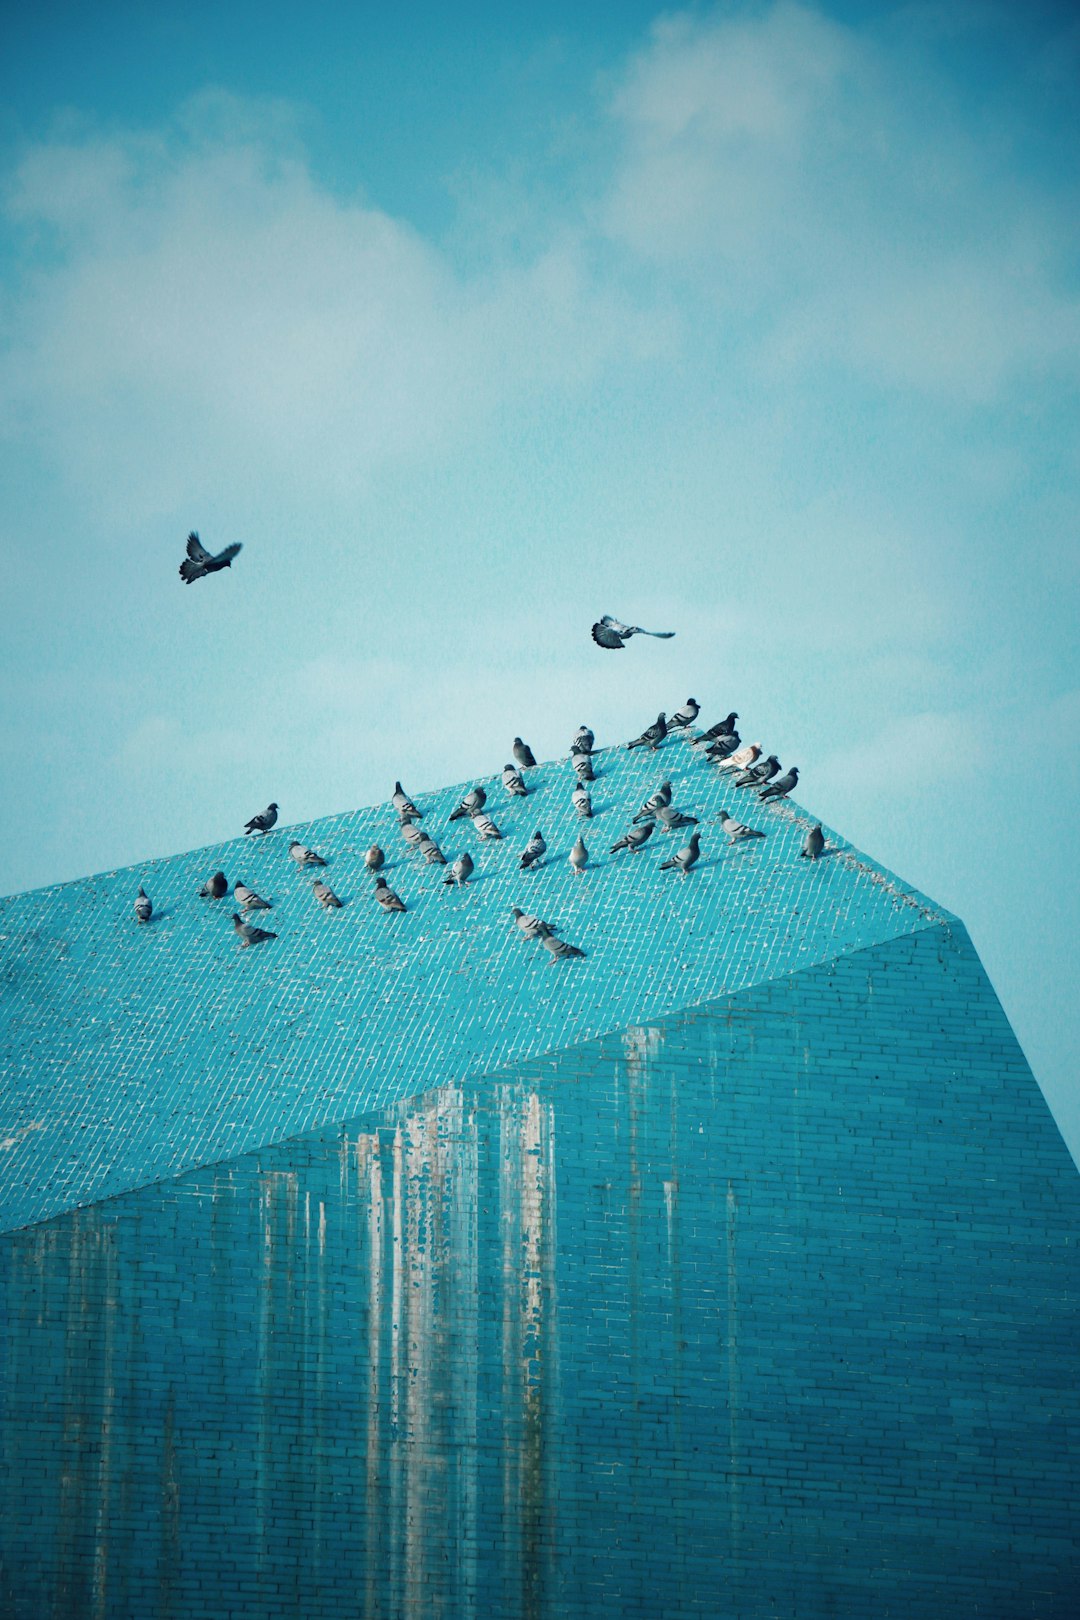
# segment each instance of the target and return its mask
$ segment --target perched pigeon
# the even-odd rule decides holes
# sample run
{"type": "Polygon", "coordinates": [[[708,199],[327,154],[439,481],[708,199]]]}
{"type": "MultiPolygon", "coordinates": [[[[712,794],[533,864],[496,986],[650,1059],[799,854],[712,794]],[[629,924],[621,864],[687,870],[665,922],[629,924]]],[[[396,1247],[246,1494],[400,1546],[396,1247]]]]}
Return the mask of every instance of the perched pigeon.
{"type": "Polygon", "coordinates": [[[799,778],[798,767],[792,767],[783,775],[778,777],[757,794],[760,800],[786,797],[797,785],[799,778]]]}
{"type": "Polygon", "coordinates": [[[670,781],[664,781],[660,787],[643,802],[638,812],[633,819],[637,822],[646,819],[654,818],[658,810],[669,805],[672,797],[672,785],[670,781]]]}
{"type": "Polygon", "coordinates": [[[699,746],[706,745],[723,736],[734,734],[736,729],[735,724],[739,717],[737,713],[732,710],[726,717],[692,739],[693,746],[699,746]]]}
{"type": "Polygon", "coordinates": [[[502,778],[503,786],[511,796],[526,796],[528,791],[524,781],[518,769],[509,763],[503,767],[502,778]]]}
{"type": "Polygon", "coordinates": [[[626,744],[629,749],[645,746],[654,752],[666,736],[668,731],[665,715],[662,711],[654,723],[650,726],[636,739],[626,744]]]}
{"type": "Polygon", "coordinates": [[[289,855],[301,867],[309,866],[324,867],[328,864],[323,857],[313,850],[304,846],[294,839],[289,846],[289,855]]]}
{"type": "Polygon", "coordinates": [[[152,915],[153,905],[151,900],[145,893],[144,888],[140,885],[134,904],[134,909],[137,921],[141,924],[149,923],[152,915]]]}
{"type": "Polygon", "coordinates": [[[586,783],[595,780],[595,773],[590,754],[576,754],[572,756],[571,763],[580,783],[586,783]]]}
{"type": "Polygon", "coordinates": [[[582,723],[572,741],[570,750],[571,754],[590,754],[593,750],[595,740],[594,731],[582,723]]]}
{"type": "Polygon", "coordinates": [[[543,856],[546,852],[547,846],[541,831],[537,829],[529,840],[525,850],[521,853],[519,865],[524,870],[541,864],[543,856]]]}
{"type": "Polygon", "coordinates": [[[592,815],[591,797],[585,785],[579,782],[572,792],[572,802],[579,816],[583,819],[589,819],[592,815]]]}
{"type": "Polygon", "coordinates": [[[713,740],[706,749],[706,755],[709,760],[715,762],[722,762],[738,751],[741,743],[741,738],[738,732],[732,732],[721,736],[713,740]]]}
{"type": "Polygon", "coordinates": [[[410,820],[403,820],[400,824],[400,830],[402,838],[410,847],[418,847],[427,836],[423,830],[410,820]]]}
{"type": "Polygon", "coordinates": [[[526,939],[542,938],[555,932],[551,925],[537,917],[523,912],[516,906],[511,909],[517,927],[522,932],[526,939]]]}
{"type": "Polygon", "coordinates": [[[698,818],[689,815],[669,805],[660,807],[656,813],[656,822],[663,830],[668,831],[698,824],[698,818]]]}
{"type": "Polygon", "coordinates": [[[761,838],[765,836],[763,832],[753,829],[724,812],[721,817],[721,825],[723,830],[728,836],[729,843],[733,844],[746,839],[761,838]]]}
{"type": "Polygon", "coordinates": [[[800,857],[815,860],[821,856],[825,846],[825,841],[821,825],[817,824],[809,830],[800,853],[800,857]]]}
{"type": "Polygon", "coordinates": [[[530,746],[522,741],[521,737],[514,737],[512,751],[518,764],[522,769],[535,767],[536,759],[530,746]]]}
{"type": "Polygon", "coordinates": [[[640,849],[652,834],[654,823],[650,821],[643,825],[630,827],[611,848],[611,854],[623,849],[634,851],[640,849]]]}
{"type": "Polygon", "coordinates": [[[313,893],[320,906],[327,910],[342,909],[343,903],[326,883],[316,878],[313,883],[313,893]]]}
{"type": "Polygon", "coordinates": [[[551,953],[553,962],[570,957],[584,958],[585,953],[577,947],[569,944],[550,934],[540,936],[542,945],[551,953]]]}
{"type": "Polygon", "coordinates": [[[233,560],[242,548],[240,543],[234,543],[216,555],[210,553],[201,543],[197,532],[191,531],[186,542],[187,558],[179,567],[180,578],[186,583],[190,583],[200,578],[225,568],[230,568],[233,560]]]}
{"type": "Polygon", "coordinates": [[[384,877],[375,877],[375,899],[386,912],[405,912],[406,906],[397,894],[389,888],[384,877]]]}
{"type": "Polygon", "coordinates": [[[243,911],[266,909],[270,909],[272,903],[267,901],[261,897],[253,890],[239,880],[234,884],[233,897],[243,911]]]}
{"type": "Polygon", "coordinates": [[[418,841],[415,846],[428,864],[436,864],[443,865],[447,864],[445,856],[435,840],[425,832],[418,841]]]}
{"type": "Polygon", "coordinates": [[[580,834],[571,850],[569,857],[569,863],[573,871],[579,875],[585,870],[589,859],[588,851],[580,834]]]}
{"type": "Polygon", "coordinates": [[[660,870],[677,869],[685,876],[698,861],[700,854],[700,833],[694,832],[691,836],[688,844],[677,851],[674,856],[661,863],[660,870]]]}
{"type": "Polygon", "coordinates": [[[247,923],[238,915],[234,913],[232,921],[235,931],[240,937],[242,946],[246,948],[265,941],[276,939],[278,934],[247,923]]]}
{"type": "Polygon", "coordinates": [[[735,787],[744,788],[750,786],[761,786],[777,774],[780,770],[780,762],[774,754],[763,760],[759,760],[752,766],[735,776],[734,783],[735,787]]]}
{"type": "Polygon", "coordinates": [[[502,838],[502,834],[490,816],[483,811],[479,811],[472,816],[472,823],[479,837],[483,840],[498,840],[502,838]]]}
{"type": "Polygon", "coordinates": [[[633,635],[645,635],[660,639],[671,639],[675,632],[652,632],[637,626],[631,626],[622,623],[610,615],[604,615],[591,628],[592,637],[598,646],[611,650],[620,650],[633,635]]]}
{"type": "Polygon", "coordinates": [[[474,870],[474,863],[470,855],[466,852],[456,859],[450,869],[450,875],[443,881],[447,886],[465,886],[474,870]]]}
{"type": "Polygon", "coordinates": [[[423,814],[417,807],[402,787],[400,781],[396,781],[391,799],[392,804],[400,818],[423,819],[423,814]]]}
{"type": "Polygon", "coordinates": [[[695,698],[689,697],[682,708],[676,711],[671,717],[668,723],[670,729],[682,729],[687,727],[695,721],[700,711],[700,706],[695,698]]]}
{"type": "Polygon", "coordinates": [[[451,813],[449,819],[453,821],[470,817],[483,808],[486,802],[486,790],[478,785],[468,792],[457,807],[451,813]]]}
{"type": "Polygon", "coordinates": [[[218,871],[203,885],[199,892],[201,897],[216,899],[222,898],[228,892],[228,880],[223,872],[218,871]]]}
{"type": "Polygon", "coordinates": [[[364,862],[368,872],[377,873],[385,863],[385,855],[380,846],[374,844],[365,852],[364,862]]]}
{"type": "Polygon", "coordinates": [[[254,833],[265,834],[276,824],[278,817],[278,804],[272,802],[265,811],[258,814],[245,824],[245,835],[250,835],[254,833]]]}
{"type": "Polygon", "coordinates": [[[747,769],[756,762],[761,753],[761,745],[757,743],[752,743],[737,750],[721,760],[718,766],[718,773],[738,772],[747,769]]]}

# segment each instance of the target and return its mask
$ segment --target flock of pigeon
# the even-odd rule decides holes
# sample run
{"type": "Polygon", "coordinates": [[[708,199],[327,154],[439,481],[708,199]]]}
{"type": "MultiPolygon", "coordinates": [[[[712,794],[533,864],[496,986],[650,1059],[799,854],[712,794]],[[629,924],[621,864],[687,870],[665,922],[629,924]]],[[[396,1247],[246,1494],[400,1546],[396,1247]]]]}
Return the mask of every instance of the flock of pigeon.
{"type": "MultiPolygon", "coordinates": [[[[740,742],[735,711],[705,731],[693,730],[701,708],[692,697],[670,719],[663,713],[626,747],[657,752],[672,734],[682,735],[741,790],[754,790],[759,801],[781,801],[798,785],[798,768],[783,771],[775,754],[762,757],[762,744],[740,742]]],[[[665,779],[642,804],[627,828],[610,848],[610,854],[639,852],[658,828],[663,833],[693,827],[687,842],[659,864],[660,871],[678,871],[685,879],[700,859],[701,847],[697,819],[672,805],[673,785],[665,779]]],[[[427,863],[449,868],[443,883],[452,889],[467,886],[477,866],[468,850],[449,863],[433,834],[420,825],[425,816],[397,781],[391,798],[403,842],[427,863]]],[[[593,730],[582,724],[570,744],[570,764],[576,781],[570,797],[582,822],[593,815],[589,785],[595,780],[598,755],[593,730]]],[[[244,948],[276,939],[277,935],[249,920],[273,905],[239,879],[232,886],[234,928],[244,948]]],[[[480,845],[502,840],[484,785],[469,790],[449,817],[450,822],[469,822],[480,845]]],[[[584,951],[560,938],[558,927],[513,906],[511,917],[525,940],[538,940],[554,961],[584,957],[584,951]]],[[[179,572],[185,584],[230,566],[241,547],[234,544],[216,556],[205,550],[194,531],[187,540],[187,557],[179,572]]],[[[512,761],[503,766],[500,783],[509,799],[529,795],[528,774],[538,764],[530,746],[515,736],[512,761]]],[[[375,843],[364,854],[364,866],[373,879],[373,899],[387,913],[405,913],[407,906],[382,875],[387,854],[375,843]]],[[[594,640],[604,649],[620,649],[634,634],[670,638],[675,632],[654,632],[623,624],[607,615],[591,627],[594,640]]],[[[724,812],[720,824],[729,844],[765,837],[765,833],[724,812]]],[[[541,866],[548,849],[541,829],[536,829],[519,855],[520,870],[541,866]]],[[[287,853],[300,870],[324,869],[328,863],[320,853],[293,839],[287,853]]],[[[245,835],[268,836],[278,821],[278,804],[272,803],[245,824],[245,835]]],[[[313,878],[313,900],[326,911],[341,910],[343,903],[323,877],[313,878]]],[[[224,899],[231,889],[225,873],[218,870],[201,887],[199,896],[214,901],[224,899]]],[[[820,824],[811,828],[799,855],[811,860],[821,857],[827,847],[820,824]]],[[[579,876],[589,864],[589,852],[580,833],[568,857],[572,871],[579,876]]],[[[154,904],[140,886],[134,908],[138,923],[150,923],[154,904]]]]}

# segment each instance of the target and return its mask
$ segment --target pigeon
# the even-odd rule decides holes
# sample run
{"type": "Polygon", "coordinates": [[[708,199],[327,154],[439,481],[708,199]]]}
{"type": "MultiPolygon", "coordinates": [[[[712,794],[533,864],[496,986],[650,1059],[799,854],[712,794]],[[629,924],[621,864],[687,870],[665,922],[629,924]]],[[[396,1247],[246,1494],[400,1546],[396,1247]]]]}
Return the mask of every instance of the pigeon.
{"type": "Polygon", "coordinates": [[[542,938],[555,932],[551,925],[537,917],[523,912],[516,906],[511,908],[516,925],[527,939],[542,938]]]}
{"type": "Polygon", "coordinates": [[[712,741],[706,749],[706,755],[709,760],[715,762],[720,762],[732,756],[740,748],[741,738],[738,732],[733,732],[728,734],[724,734],[712,741]]]}
{"type": "Polygon", "coordinates": [[[536,759],[530,746],[523,742],[520,737],[514,737],[512,751],[518,764],[522,769],[535,767],[536,759]]]}
{"type": "Polygon", "coordinates": [[[571,763],[580,783],[595,781],[595,772],[593,768],[591,756],[587,754],[576,754],[572,756],[571,763]]]}
{"type": "Polygon", "coordinates": [[[668,831],[698,824],[698,818],[689,815],[671,806],[661,806],[656,813],[656,822],[663,830],[668,831]]]}
{"type": "Polygon", "coordinates": [[[570,957],[584,958],[585,953],[577,947],[569,944],[550,934],[540,936],[542,945],[551,952],[553,962],[570,957]]]}
{"type": "Polygon", "coordinates": [[[376,876],[375,885],[375,899],[386,912],[405,912],[406,906],[397,894],[389,888],[384,878],[376,876]]]}
{"type": "Polygon", "coordinates": [[[477,811],[481,810],[486,802],[486,790],[478,785],[467,793],[455,810],[451,812],[449,819],[453,821],[474,816],[477,811]]]}
{"type": "Polygon", "coordinates": [[[644,801],[634,819],[635,823],[642,820],[654,818],[656,813],[660,808],[670,805],[672,794],[672,785],[670,781],[665,781],[653,794],[644,801]]]}
{"type": "Polygon", "coordinates": [[[233,560],[239,553],[242,548],[240,543],[234,543],[217,555],[211,554],[202,544],[196,531],[191,531],[186,542],[187,558],[179,567],[180,578],[187,584],[205,576],[231,566],[233,560]]]}
{"type": "Polygon", "coordinates": [[[523,870],[541,864],[543,856],[546,852],[547,846],[541,831],[537,829],[529,840],[525,850],[521,853],[519,865],[523,870]]]}
{"type": "Polygon", "coordinates": [[[276,824],[278,817],[278,804],[272,802],[265,811],[258,814],[245,824],[245,835],[250,835],[254,833],[265,834],[276,824]]]}
{"type": "Polygon", "coordinates": [[[423,855],[428,864],[446,864],[446,858],[436,841],[429,835],[424,833],[416,844],[417,851],[423,855]]]}
{"type": "Polygon", "coordinates": [[[228,880],[223,872],[218,871],[203,885],[199,892],[201,897],[216,899],[222,898],[228,892],[228,880]]]}
{"type": "Polygon", "coordinates": [[[410,820],[403,820],[400,824],[400,830],[403,840],[412,847],[418,847],[427,836],[422,829],[410,820]]]}
{"type": "Polygon", "coordinates": [[[699,746],[706,745],[723,736],[735,734],[735,723],[739,717],[737,713],[732,710],[726,718],[691,739],[693,746],[699,746]]]}
{"type": "Polygon", "coordinates": [[[700,706],[695,698],[689,697],[682,708],[676,711],[671,717],[668,723],[670,729],[682,729],[687,727],[695,721],[700,711],[700,706]]]}
{"type": "Polygon", "coordinates": [[[741,748],[722,759],[718,765],[718,773],[738,772],[747,769],[755,763],[761,752],[761,743],[752,743],[741,748]]]}
{"type": "Polygon", "coordinates": [[[402,787],[401,782],[396,780],[391,800],[394,809],[398,812],[399,818],[423,819],[423,814],[417,807],[402,787]]]}
{"type": "Polygon", "coordinates": [[[232,919],[235,931],[240,937],[242,946],[246,948],[265,941],[276,939],[278,934],[247,923],[238,915],[234,914],[232,919]]]}
{"type": "Polygon", "coordinates": [[[497,840],[502,838],[502,834],[490,816],[482,811],[478,811],[471,818],[475,829],[482,840],[497,840]]]}
{"type": "Polygon", "coordinates": [[[592,815],[592,807],[590,794],[583,783],[579,783],[575,787],[572,794],[572,802],[579,816],[583,819],[589,819],[592,815]]]}
{"type": "Polygon", "coordinates": [[[151,919],[153,908],[152,900],[145,893],[144,888],[140,885],[134,904],[134,909],[137,921],[141,924],[148,923],[151,919]]]}
{"type": "Polygon", "coordinates": [[[253,890],[238,880],[234,885],[234,898],[243,911],[266,909],[270,909],[271,903],[262,898],[253,890]]]}
{"type": "Polygon", "coordinates": [[[799,779],[798,767],[792,767],[783,775],[773,780],[762,790],[758,794],[759,800],[777,799],[785,797],[796,787],[799,779]]]}
{"type": "Polygon", "coordinates": [[[572,741],[570,749],[571,755],[578,754],[588,755],[592,752],[595,740],[594,732],[583,723],[578,729],[572,741]]]}
{"type": "Polygon", "coordinates": [[[660,639],[671,639],[675,632],[655,632],[622,623],[610,615],[603,615],[591,628],[591,634],[595,643],[603,649],[618,650],[624,647],[626,641],[635,635],[645,635],[660,639]]]}
{"type": "Polygon", "coordinates": [[[624,833],[611,849],[611,854],[623,849],[635,851],[642,847],[653,831],[654,823],[650,821],[640,826],[633,826],[624,833]]]}
{"type": "Polygon", "coordinates": [[[685,877],[698,860],[700,855],[700,834],[695,831],[691,836],[688,844],[679,849],[672,857],[661,863],[660,870],[678,869],[685,877]]]}
{"type": "Polygon", "coordinates": [[[766,759],[757,761],[753,766],[735,776],[734,783],[735,787],[743,788],[750,786],[760,786],[767,782],[779,772],[780,766],[778,758],[774,755],[770,755],[766,759]]]}
{"type": "Polygon", "coordinates": [[[588,862],[588,851],[580,834],[571,850],[569,857],[569,863],[573,871],[579,875],[585,870],[588,862]]]}
{"type": "Polygon", "coordinates": [[[800,857],[815,860],[821,856],[825,846],[825,841],[821,825],[817,824],[809,830],[800,853],[800,857]]]}
{"type": "Polygon", "coordinates": [[[456,859],[451,867],[450,874],[443,882],[448,886],[465,886],[474,870],[474,863],[470,855],[466,852],[456,859]]]}
{"type": "Polygon", "coordinates": [[[763,832],[753,829],[724,812],[721,817],[721,825],[724,832],[728,835],[729,843],[734,843],[747,839],[765,837],[763,832]]]}
{"type": "Polygon", "coordinates": [[[654,723],[650,726],[636,739],[626,744],[629,749],[645,746],[654,752],[666,736],[668,731],[665,715],[662,711],[654,723]]]}
{"type": "Polygon", "coordinates": [[[503,767],[502,778],[503,786],[511,796],[526,796],[528,791],[521,775],[517,768],[509,763],[503,767]]]}
{"type": "Polygon", "coordinates": [[[316,878],[313,883],[313,893],[320,906],[327,910],[342,909],[343,903],[326,883],[316,878]]]}
{"type": "Polygon", "coordinates": [[[385,863],[385,855],[380,846],[374,844],[365,852],[364,862],[368,872],[377,873],[385,863]]]}
{"type": "Polygon", "coordinates": [[[324,867],[328,864],[323,857],[313,850],[304,846],[294,839],[289,846],[289,855],[301,867],[307,866],[324,867]]]}

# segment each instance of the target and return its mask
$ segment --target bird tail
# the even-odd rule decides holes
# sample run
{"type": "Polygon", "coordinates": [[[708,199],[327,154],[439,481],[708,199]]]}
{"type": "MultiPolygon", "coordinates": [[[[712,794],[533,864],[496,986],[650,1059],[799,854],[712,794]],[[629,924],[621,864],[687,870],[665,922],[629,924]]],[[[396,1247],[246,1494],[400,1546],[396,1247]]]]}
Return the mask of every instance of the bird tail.
{"type": "Polygon", "coordinates": [[[186,558],[185,561],[180,565],[179,574],[184,583],[190,583],[201,576],[202,572],[201,566],[186,558]]]}

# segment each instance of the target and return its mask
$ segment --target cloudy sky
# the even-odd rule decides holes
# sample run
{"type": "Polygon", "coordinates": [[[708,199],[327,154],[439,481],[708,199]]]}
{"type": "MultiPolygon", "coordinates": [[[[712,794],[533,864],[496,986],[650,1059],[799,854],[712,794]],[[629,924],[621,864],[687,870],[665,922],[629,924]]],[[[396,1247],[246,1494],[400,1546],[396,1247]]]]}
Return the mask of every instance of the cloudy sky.
{"type": "Polygon", "coordinates": [[[397,775],[414,791],[499,767],[516,731],[550,757],[584,719],[602,742],[624,738],[691,693],[802,768],[802,803],[964,918],[1074,1152],[1080,1150],[1077,798],[1079,767],[1080,24],[1071,5],[737,3],[660,12],[643,3],[435,6],[62,3],[4,8],[0,66],[0,546],[2,550],[0,893],[33,887],[227,837],[272,797],[288,822],[385,798],[397,775]],[[599,611],[678,631],[675,641],[598,654],[586,631],[599,611]],[[244,542],[233,572],[186,589],[175,574],[191,526],[213,547],[244,542]]]}

